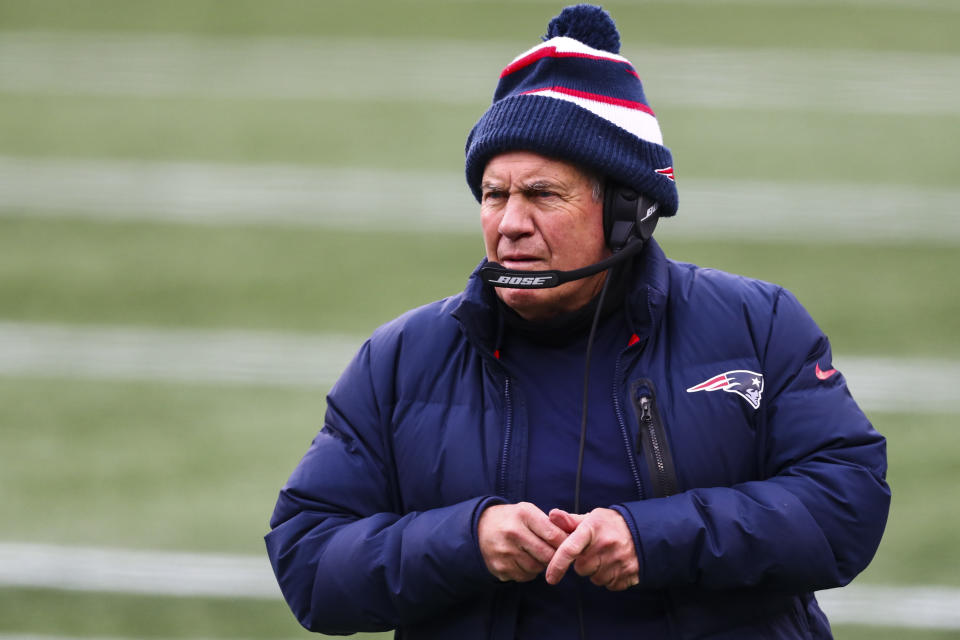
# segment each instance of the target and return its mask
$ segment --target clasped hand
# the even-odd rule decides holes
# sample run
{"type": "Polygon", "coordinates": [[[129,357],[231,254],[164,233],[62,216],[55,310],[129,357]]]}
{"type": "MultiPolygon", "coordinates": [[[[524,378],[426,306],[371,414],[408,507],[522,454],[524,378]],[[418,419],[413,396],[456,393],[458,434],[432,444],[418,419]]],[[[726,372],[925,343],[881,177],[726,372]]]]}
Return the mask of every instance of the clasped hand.
{"type": "Polygon", "coordinates": [[[553,585],[558,584],[571,566],[578,575],[588,577],[595,584],[614,591],[624,590],[639,583],[639,565],[632,537],[622,516],[613,509],[598,508],[586,514],[572,514],[560,509],[553,509],[546,515],[532,503],[493,505],[482,512],[478,526],[479,545],[487,568],[498,580],[526,582],[545,571],[546,583],[553,585]]]}

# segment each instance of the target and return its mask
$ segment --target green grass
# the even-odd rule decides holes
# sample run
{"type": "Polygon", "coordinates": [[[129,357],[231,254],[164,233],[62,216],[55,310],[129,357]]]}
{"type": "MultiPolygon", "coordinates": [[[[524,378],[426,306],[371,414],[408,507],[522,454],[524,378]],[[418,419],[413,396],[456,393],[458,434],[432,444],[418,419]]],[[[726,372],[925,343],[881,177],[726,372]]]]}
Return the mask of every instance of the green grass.
{"type": "MultiPolygon", "coordinates": [[[[328,637],[309,633],[300,626],[282,601],[217,599],[211,598],[154,597],[137,595],[105,594],[33,589],[0,589],[0,631],[55,635],[142,638],[309,638],[328,637]]],[[[386,640],[393,637],[392,633],[358,634],[352,637],[358,640],[386,640]]]]}
{"type": "Polygon", "coordinates": [[[886,584],[925,584],[960,586],[960,576],[955,569],[960,563],[960,550],[955,543],[956,532],[960,530],[960,514],[954,506],[960,468],[956,453],[960,448],[960,435],[956,428],[956,417],[952,415],[874,413],[870,416],[875,426],[888,439],[889,481],[893,495],[888,526],[875,559],[861,577],[862,582],[886,584]],[[931,486],[937,488],[931,496],[931,486]]]}
{"type": "MultiPolygon", "coordinates": [[[[155,638],[316,638],[325,636],[309,633],[299,627],[282,602],[226,600],[198,598],[167,598],[38,590],[0,589],[0,628],[7,632],[79,636],[155,638]]],[[[958,632],[917,629],[886,629],[878,627],[834,625],[835,640],[903,640],[906,636],[913,640],[955,640],[958,632]]],[[[354,640],[387,640],[393,637],[392,633],[353,635],[354,640]]]]}
{"type": "Polygon", "coordinates": [[[89,223],[80,221],[42,222],[0,219],[0,264],[6,275],[0,284],[0,298],[10,302],[5,318],[21,320],[178,326],[262,328],[365,333],[411,307],[460,290],[482,255],[482,241],[471,236],[431,237],[413,234],[368,234],[309,229],[214,227],[89,223]]]}
{"type": "Polygon", "coordinates": [[[328,163],[337,166],[427,167],[459,170],[463,164],[463,146],[467,133],[486,108],[485,104],[458,106],[382,102],[378,103],[163,98],[129,98],[82,96],[45,96],[10,94],[0,96],[0,118],[7,126],[2,145],[3,153],[30,156],[100,157],[159,160],[193,160],[235,163],[246,162],[328,163]],[[390,118],[383,117],[385,107],[390,110],[390,118]]]}
{"type": "Polygon", "coordinates": [[[897,628],[889,628],[853,625],[833,625],[833,632],[835,640],[903,640],[907,637],[911,640],[956,640],[959,632],[952,630],[936,630],[912,628],[908,630],[897,628]]]}
{"type": "MultiPolygon", "coordinates": [[[[714,110],[710,111],[674,107],[658,113],[665,142],[673,151],[682,206],[684,178],[715,178],[737,180],[764,180],[866,183],[957,187],[955,166],[960,166],[960,149],[943,133],[959,128],[959,116],[914,116],[796,111],[769,111],[745,109],[714,110]],[[909,140],[910,144],[893,152],[897,140],[909,140]]],[[[804,195],[798,188],[797,198],[804,195]]]]}
{"type": "MultiPolygon", "coordinates": [[[[371,233],[276,227],[224,227],[0,218],[0,300],[5,300],[4,319],[21,321],[277,329],[311,332],[330,331],[364,334],[411,307],[460,291],[483,252],[479,234],[447,235],[371,233]]],[[[669,240],[668,221],[663,230],[665,251],[674,258],[742,273],[786,286],[798,296],[833,341],[837,354],[904,354],[955,357],[960,353],[960,331],[954,319],[960,314],[960,296],[950,294],[949,274],[960,272],[960,254],[952,247],[788,244],[684,242],[669,240]]]]}
{"type": "Polygon", "coordinates": [[[147,548],[264,553],[263,538],[279,490],[323,423],[325,389],[301,390],[142,383],[125,383],[48,379],[0,379],[0,447],[5,461],[0,467],[0,504],[4,504],[4,516],[0,524],[0,539],[147,548]]]}
{"type": "MultiPolygon", "coordinates": [[[[428,105],[416,103],[151,98],[0,94],[0,120],[6,127],[0,151],[3,155],[223,162],[272,162],[395,168],[423,168],[461,172],[463,165],[463,146],[468,133],[487,105],[428,105]],[[390,109],[390,118],[383,118],[384,108],[390,109]]],[[[659,119],[676,164],[682,197],[683,179],[703,178],[922,185],[948,187],[956,186],[955,167],[960,166],[960,149],[945,132],[960,128],[959,115],[912,117],[893,115],[737,109],[709,110],[673,107],[661,109],[659,119]],[[897,145],[896,153],[878,151],[890,148],[898,140],[909,140],[911,144],[897,145]]]]}
{"type": "MultiPolygon", "coordinates": [[[[324,390],[0,376],[0,540],[259,554],[276,493],[322,423],[324,390]]],[[[68,219],[0,217],[0,321],[351,333],[361,335],[410,307],[459,291],[482,252],[479,234],[367,233],[295,228],[198,226],[68,219]]],[[[340,167],[461,171],[465,135],[486,106],[380,101],[120,97],[22,92],[0,93],[0,156],[217,163],[285,163],[340,167]]],[[[771,180],[803,183],[834,182],[956,189],[960,150],[954,141],[960,115],[887,115],[809,110],[733,109],[662,104],[652,83],[648,89],[676,163],[682,200],[685,179],[771,180]]],[[[836,355],[960,357],[960,298],[952,281],[960,266],[956,247],[675,241],[666,222],[657,233],[669,256],[777,282],[793,290],[831,337],[836,355]]],[[[0,31],[185,33],[203,36],[444,39],[503,43],[503,61],[534,44],[560,6],[536,0],[405,0],[394,2],[215,0],[0,0],[0,31]]],[[[960,14],[952,1],[913,3],[689,2],[611,0],[627,51],[638,46],[804,51],[960,53],[960,14]]],[[[956,494],[960,440],[953,415],[872,414],[888,441],[894,498],[889,526],[875,560],[862,577],[863,583],[960,586],[956,494]]],[[[307,638],[283,603],[0,588],[0,632],[73,636],[307,638]]],[[[959,632],[838,625],[837,640],[955,639],[959,632]]]]}
{"type": "MultiPolygon", "coordinates": [[[[229,10],[216,0],[176,0],[159,4],[143,1],[105,0],[4,0],[0,5],[0,23],[6,29],[112,30],[154,32],[176,31],[216,35],[314,35],[396,37],[418,38],[425,37],[500,39],[531,47],[563,3],[488,1],[447,2],[440,0],[353,3],[347,0],[283,0],[267,4],[251,0],[231,1],[229,10]]],[[[822,2],[807,8],[803,4],[711,3],[632,2],[618,1],[606,5],[617,21],[624,40],[670,46],[699,46],[893,49],[941,52],[957,51],[958,14],[946,0],[939,11],[935,7],[887,6],[829,5],[822,2]]]]}
{"type": "MultiPolygon", "coordinates": [[[[0,618],[5,632],[79,636],[155,638],[317,638],[326,636],[308,633],[297,624],[282,602],[229,600],[196,598],[169,598],[40,590],[0,589],[0,618]]],[[[862,626],[834,625],[835,640],[901,640],[907,636],[912,640],[955,640],[958,632],[917,629],[905,630],[862,626]]],[[[387,640],[393,637],[393,633],[361,634],[350,636],[356,640],[387,640]]]]}

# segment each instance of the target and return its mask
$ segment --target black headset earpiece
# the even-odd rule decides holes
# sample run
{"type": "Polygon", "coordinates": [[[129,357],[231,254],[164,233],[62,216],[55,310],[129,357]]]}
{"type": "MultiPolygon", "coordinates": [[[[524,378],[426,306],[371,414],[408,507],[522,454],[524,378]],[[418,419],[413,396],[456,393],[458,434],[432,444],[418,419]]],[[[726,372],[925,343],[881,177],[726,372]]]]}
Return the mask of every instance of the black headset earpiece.
{"type": "Polygon", "coordinates": [[[608,246],[615,253],[622,249],[632,238],[637,238],[644,244],[652,236],[658,220],[658,204],[653,200],[639,193],[635,190],[612,181],[608,181],[605,186],[604,194],[603,221],[605,238],[608,246]]]}

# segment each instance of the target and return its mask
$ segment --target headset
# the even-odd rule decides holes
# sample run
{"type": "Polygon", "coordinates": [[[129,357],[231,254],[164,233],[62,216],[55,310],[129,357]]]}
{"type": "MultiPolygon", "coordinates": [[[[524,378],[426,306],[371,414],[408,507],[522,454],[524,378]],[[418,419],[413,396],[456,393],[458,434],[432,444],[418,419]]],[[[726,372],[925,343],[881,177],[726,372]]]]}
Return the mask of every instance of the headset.
{"type": "Polygon", "coordinates": [[[657,202],[631,188],[609,180],[604,189],[603,222],[605,242],[613,253],[610,257],[582,268],[566,271],[553,270],[531,271],[508,269],[495,262],[489,262],[480,269],[480,276],[487,284],[496,287],[527,289],[552,288],[564,283],[588,277],[623,262],[640,252],[653,233],[659,217],[657,202]]]}

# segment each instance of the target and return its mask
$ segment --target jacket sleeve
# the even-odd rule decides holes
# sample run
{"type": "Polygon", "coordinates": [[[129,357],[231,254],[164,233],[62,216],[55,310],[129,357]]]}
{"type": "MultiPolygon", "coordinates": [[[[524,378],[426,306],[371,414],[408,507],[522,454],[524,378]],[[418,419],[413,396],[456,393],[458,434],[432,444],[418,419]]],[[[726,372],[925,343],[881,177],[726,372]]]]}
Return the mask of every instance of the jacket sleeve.
{"type": "Polygon", "coordinates": [[[889,509],[890,491],[885,481],[886,463],[885,439],[876,432],[850,395],[840,372],[822,381],[815,373],[816,364],[829,371],[832,356],[827,339],[792,295],[780,289],[774,303],[768,336],[761,354],[766,386],[758,437],[761,479],[730,487],[696,488],[668,497],[615,505],[632,530],[641,567],[641,585],[652,587],[700,586],[714,589],[760,586],[803,592],[845,585],[867,566],[878,547],[889,509]]]}
{"type": "Polygon", "coordinates": [[[389,413],[390,383],[375,384],[370,340],[361,349],[328,396],[325,425],[281,491],[265,540],[268,553],[281,590],[295,616],[307,629],[333,634],[385,630],[425,618],[495,583],[484,564],[475,535],[475,514],[491,501],[482,497],[436,509],[404,513],[401,507],[390,454],[389,413]]]}

